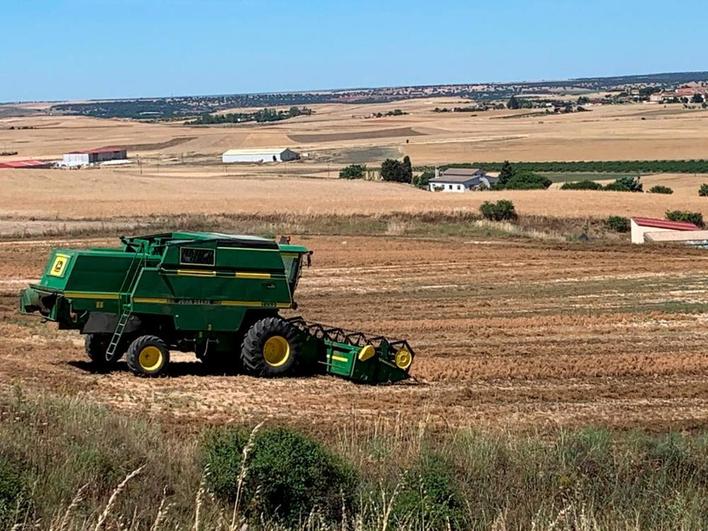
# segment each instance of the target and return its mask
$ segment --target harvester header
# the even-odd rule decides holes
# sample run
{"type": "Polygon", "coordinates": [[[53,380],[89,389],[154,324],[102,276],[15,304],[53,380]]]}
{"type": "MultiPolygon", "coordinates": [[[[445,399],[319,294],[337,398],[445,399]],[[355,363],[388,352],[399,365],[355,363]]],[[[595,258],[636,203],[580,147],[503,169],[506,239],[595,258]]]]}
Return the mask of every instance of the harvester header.
{"type": "Polygon", "coordinates": [[[287,319],[279,315],[280,310],[297,308],[294,296],[304,265],[310,265],[311,250],[303,246],[257,237],[205,232],[174,232],[123,238],[116,248],[54,249],[40,281],[23,290],[20,297],[21,313],[37,313],[64,329],[78,330],[85,335],[86,353],[96,365],[107,368],[124,356],[131,371],[142,376],[156,376],[167,373],[171,350],[194,352],[200,360],[218,370],[236,370],[257,376],[277,376],[319,372],[332,374],[363,383],[395,382],[407,378],[414,354],[407,342],[305,321],[301,316],[287,319]]]}

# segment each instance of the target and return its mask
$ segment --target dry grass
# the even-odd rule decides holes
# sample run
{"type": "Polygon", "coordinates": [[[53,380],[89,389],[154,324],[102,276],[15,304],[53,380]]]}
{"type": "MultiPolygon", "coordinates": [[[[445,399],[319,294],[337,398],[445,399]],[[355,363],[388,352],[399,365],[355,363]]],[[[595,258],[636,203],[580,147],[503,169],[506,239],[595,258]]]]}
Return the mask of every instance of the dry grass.
{"type": "MultiPolygon", "coordinates": [[[[147,418],[127,420],[83,399],[58,399],[45,395],[13,398],[0,393],[0,410],[7,418],[0,426],[0,464],[7,480],[7,462],[14,462],[13,474],[28,488],[18,492],[0,482],[4,505],[0,505],[0,519],[12,529],[47,529],[58,531],[168,529],[219,530],[260,529],[264,531],[294,529],[303,531],[393,529],[429,531],[441,529],[643,529],[702,529],[708,517],[705,504],[706,434],[653,436],[640,433],[613,433],[603,430],[559,431],[548,437],[524,436],[497,431],[443,429],[432,431],[424,418],[411,424],[400,420],[387,424],[358,426],[349,419],[339,424],[341,436],[325,445],[352,465],[359,478],[351,483],[353,505],[341,518],[328,519],[315,508],[287,527],[275,519],[275,514],[259,514],[252,503],[262,489],[252,484],[241,506],[232,506],[208,487],[206,469],[200,479],[198,473],[207,447],[198,445],[202,435],[186,433],[147,418]],[[116,457],[116,442],[138,451],[144,464],[134,469],[116,457]],[[181,448],[179,452],[168,454],[170,448],[181,448]],[[73,442],[80,435],[82,446],[73,442]]],[[[249,465],[248,455],[256,446],[255,428],[251,433],[240,463],[243,478],[249,465]]],[[[272,469],[272,474],[294,487],[300,479],[292,470],[272,469]]],[[[220,446],[218,452],[239,450],[235,447],[220,446]]]]}

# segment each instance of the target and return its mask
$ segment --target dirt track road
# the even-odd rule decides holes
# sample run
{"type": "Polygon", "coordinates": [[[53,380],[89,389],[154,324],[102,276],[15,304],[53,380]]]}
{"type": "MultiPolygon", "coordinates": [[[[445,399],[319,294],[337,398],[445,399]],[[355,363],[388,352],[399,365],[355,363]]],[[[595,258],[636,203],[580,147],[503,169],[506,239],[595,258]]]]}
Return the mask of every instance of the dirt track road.
{"type": "Polygon", "coordinates": [[[313,267],[304,273],[298,299],[303,315],[309,320],[408,338],[418,353],[412,370],[418,381],[396,386],[365,387],[328,377],[271,380],[205,374],[200,364],[187,355],[175,355],[170,377],[151,380],[132,377],[123,363],[112,374],[94,374],[86,362],[80,337],[16,313],[16,295],[21,286],[40,273],[51,244],[24,242],[0,245],[0,386],[20,385],[28,392],[82,393],[111,406],[184,424],[253,420],[269,416],[314,429],[329,430],[327,421],[425,420],[433,425],[542,430],[590,424],[657,429],[690,429],[708,424],[708,253],[689,249],[560,244],[556,245],[504,241],[418,240],[401,238],[313,237],[294,239],[315,249],[313,267]]]}

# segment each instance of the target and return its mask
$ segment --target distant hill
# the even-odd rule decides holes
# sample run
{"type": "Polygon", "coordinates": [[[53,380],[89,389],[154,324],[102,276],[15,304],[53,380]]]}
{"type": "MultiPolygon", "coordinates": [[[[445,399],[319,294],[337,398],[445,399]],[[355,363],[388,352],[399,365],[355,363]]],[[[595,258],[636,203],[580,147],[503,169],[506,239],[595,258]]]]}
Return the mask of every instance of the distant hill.
{"type": "Polygon", "coordinates": [[[265,108],[298,106],[322,103],[382,103],[396,100],[442,96],[485,101],[506,99],[513,95],[520,95],[532,91],[537,94],[556,92],[560,89],[586,91],[609,91],[637,87],[671,88],[690,82],[708,82],[708,72],[680,72],[608,77],[584,78],[564,80],[502,83],[480,83],[325,90],[302,92],[265,93],[105,100],[76,103],[62,103],[51,106],[50,112],[59,114],[82,115],[105,118],[125,118],[143,120],[181,120],[195,118],[226,109],[245,107],[265,108]]]}

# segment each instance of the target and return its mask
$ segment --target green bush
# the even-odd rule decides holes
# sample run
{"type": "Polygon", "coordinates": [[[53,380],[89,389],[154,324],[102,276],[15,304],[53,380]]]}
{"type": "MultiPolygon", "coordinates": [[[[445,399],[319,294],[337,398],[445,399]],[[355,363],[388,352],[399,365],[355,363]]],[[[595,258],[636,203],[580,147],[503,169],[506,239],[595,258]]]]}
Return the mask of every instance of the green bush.
{"type": "Polygon", "coordinates": [[[605,190],[610,191],[633,192],[643,192],[643,186],[640,182],[639,177],[624,176],[617,179],[612,183],[608,184],[605,188],[605,190]]]}
{"type": "Polygon", "coordinates": [[[0,527],[10,529],[17,518],[17,513],[22,511],[27,502],[26,498],[27,492],[27,486],[23,478],[20,474],[20,468],[15,464],[0,456],[0,527]]]}
{"type": "Polygon", "coordinates": [[[514,173],[514,175],[509,179],[503,189],[516,190],[547,189],[553,182],[547,177],[531,173],[514,173]]]}
{"type": "Polygon", "coordinates": [[[339,173],[339,177],[345,179],[361,179],[365,177],[366,171],[366,165],[357,164],[353,164],[343,168],[339,173]]]}
{"type": "Polygon", "coordinates": [[[425,522],[428,529],[464,529],[464,503],[453,464],[450,459],[439,453],[424,450],[415,466],[407,473],[403,486],[394,506],[393,518],[400,527],[406,527],[405,522],[425,522]]]}
{"type": "Polygon", "coordinates": [[[673,194],[673,190],[669,187],[661,185],[655,185],[648,190],[649,193],[662,194],[673,194]]]}
{"type": "Polygon", "coordinates": [[[513,202],[503,199],[496,202],[485,201],[480,207],[480,212],[485,219],[496,221],[513,221],[518,218],[513,202]]]}
{"type": "Polygon", "coordinates": [[[562,190],[602,190],[603,186],[595,181],[587,180],[583,180],[576,182],[568,182],[564,183],[561,187],[562,190]]]}
{"type": "Polygon", "coordinates": [[[708,196],[708,183],[705,183],[701,185],[699,189],[699,196],[705,197],[708,196]]]}
{"type": "Polygon", "coordinates": [[[671,221],[692,223],[700,227],[704,227],[704,222],[702,213],[698,212],[694,212],[686,211],[674,210],[676,211],[668,211],[665,213],[666,219],[671,221]]]}
{"type": "Polygon", "coordinates": [[[427,188],[429,184],[429,180],[435,177],[435,172],[431,170],[424,170],[420,175],[414,176],[413,175],[412,184],[420,188],[427,188]]]}
{"type": "Polygon", "coordinates": [[[605,221],[605,225],[609,230],[620,233],[625,233],[629,232],[631,227],[629,218],[620,216],[609,216],[605,221]]]}
{"type": "MultiPolygon", "coordinates": [[[[299,433],[286,428],[275,428],[258,433],[253,440],[253,446],[246,465],[247,472],[243,493],[243,505],[253,517],[266,514],[291,525],[303,520],[314,510],[328,520],[341,518],[342,509],[350,511],[358,479],[350,466],[316,442],[299,433]]],[[[214,493],[221,498],[232,502],[235,498],[243,451],[249,436],[242,430],[224,429],[211,432],[204,441],[202,447],[204,464],[209,466],[208,484],[214,493]]]]}

